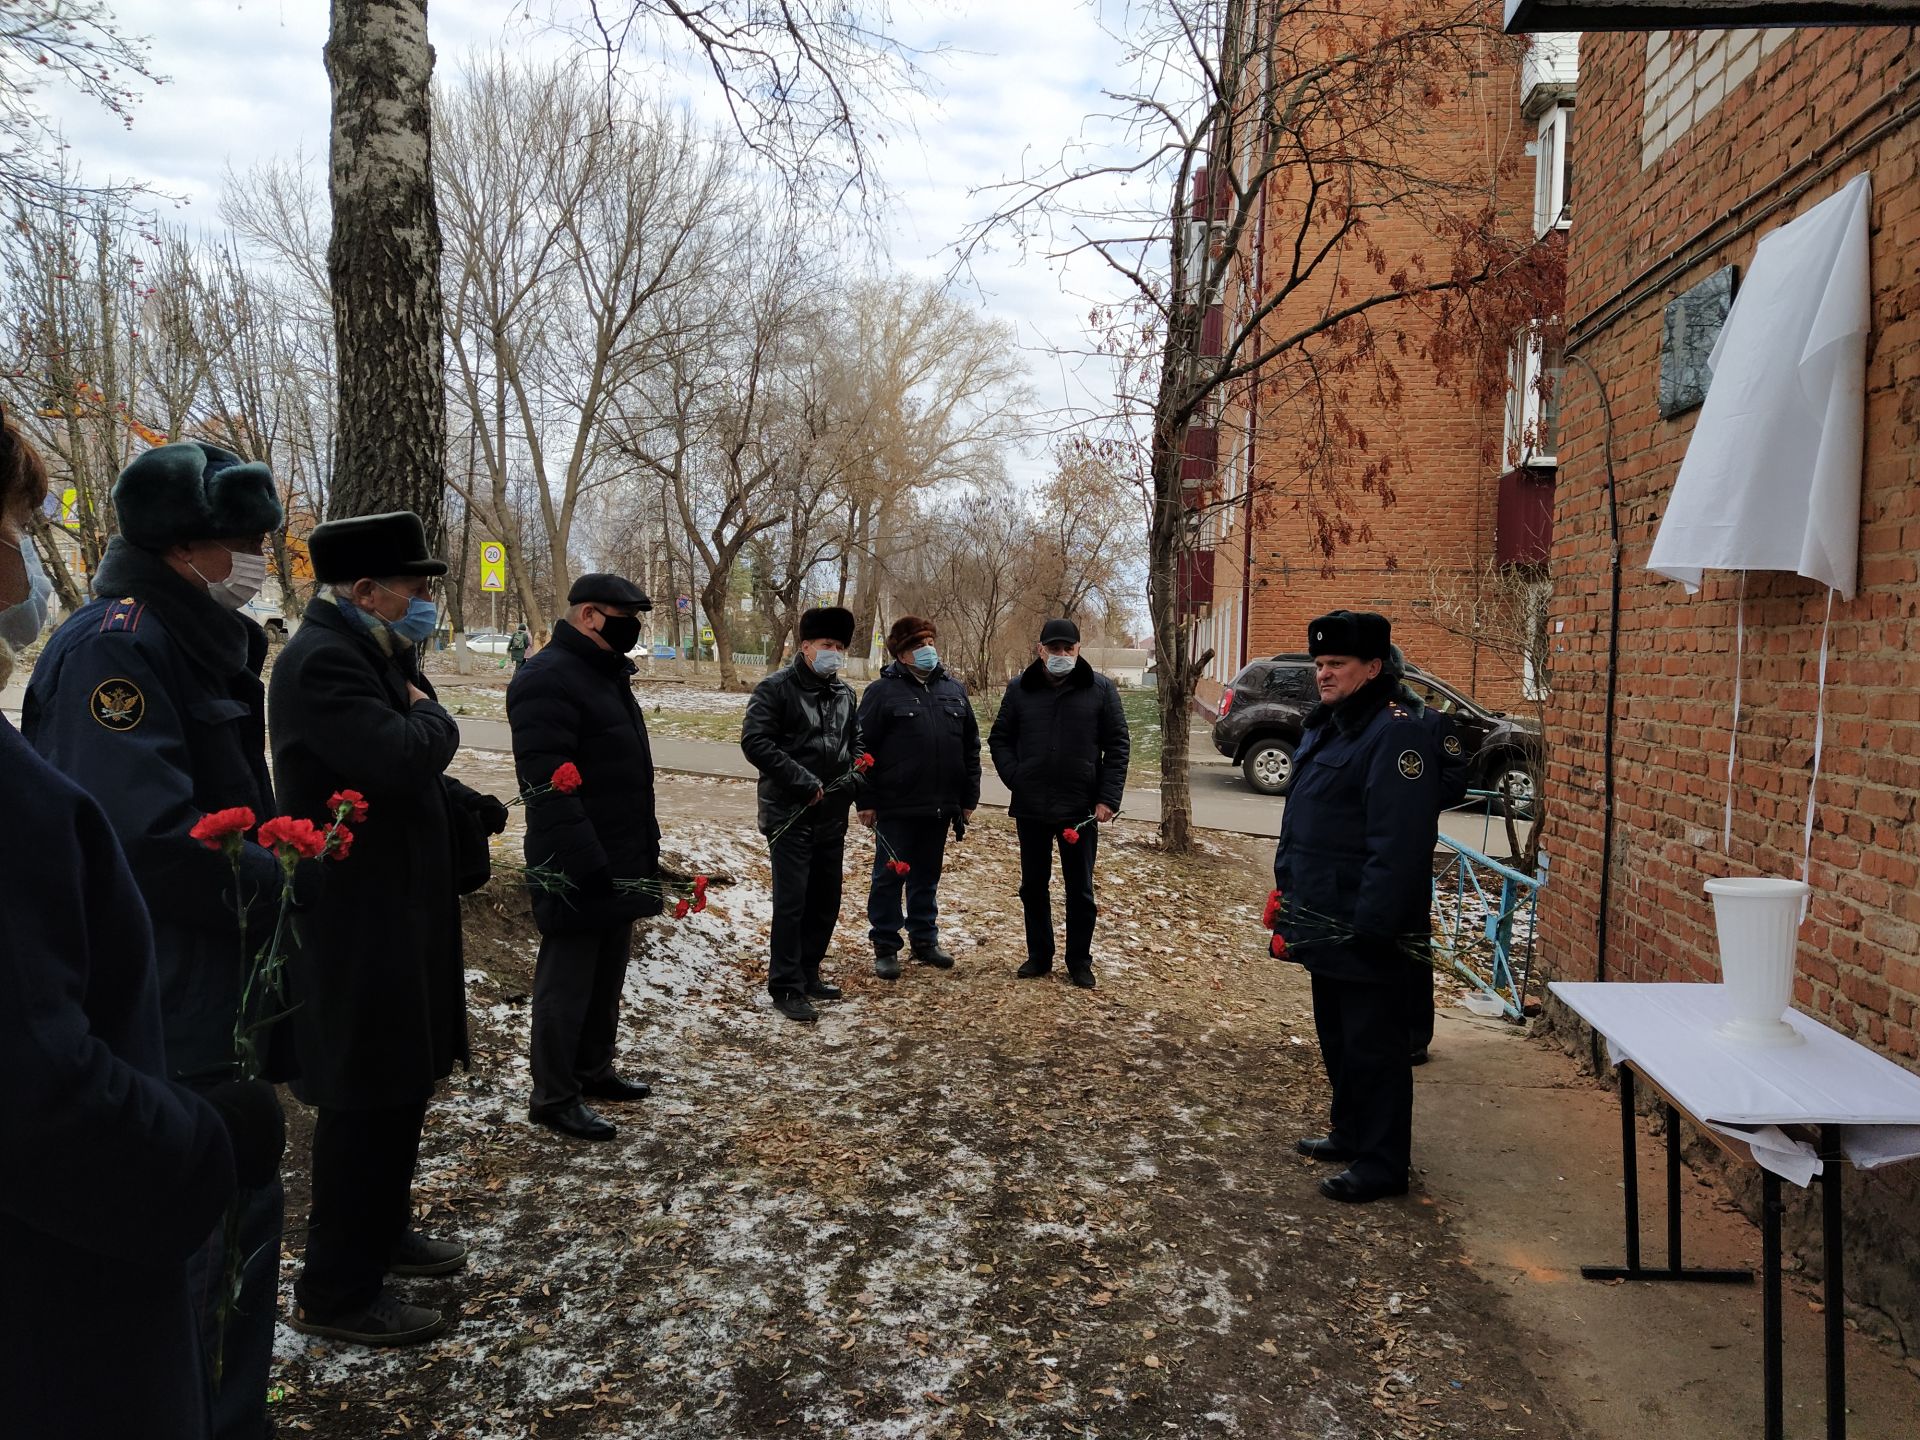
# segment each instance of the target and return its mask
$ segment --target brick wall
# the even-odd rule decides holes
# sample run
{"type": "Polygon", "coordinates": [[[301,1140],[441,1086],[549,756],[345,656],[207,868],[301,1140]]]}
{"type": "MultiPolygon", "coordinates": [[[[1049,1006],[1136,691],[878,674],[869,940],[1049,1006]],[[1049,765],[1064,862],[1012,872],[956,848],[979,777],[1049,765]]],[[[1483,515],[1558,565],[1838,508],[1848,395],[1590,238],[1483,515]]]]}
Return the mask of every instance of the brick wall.
{"type": "MultiPolygon", "coordinates": [[[[1825,590],[1794,576],[1756,573],[1747,578],[1747,650],[1731,851],[1720,851],[1733,674],[1736,578],[1711,572],[1697,598],[1644,569],[1695,415],[1662,421],[1656,403],[1663,304],[1722,264],[1748,265],[1759,236],[1819,202],[1864,168],[1873,172],[1873,333],[1870,344],[1859,596],[1833,606],[1825,752],[1810,876],[1816,897],[1802,934],[1796,1004],[1903,1065],[1920,1069],[1915,1006],[1920,1003],[1920,796],[1920,516],[1920,202],[1911,80],[1920,58],[1911,30],[1840,29],[1696,36],[1583,36],[1568,308],[1579,353],[1606,384],[1622,549],[1612,886],[1604,938],[1606,979],[1717,980],[1717,959],[1704,879],[1727,873],[1799,874],[1825,590]]],[[[1550,619],[1557,682],[1548,720],[1551,883],[1541,902],[1542,963],[1549,977],[1592,979],[1601,969],[1598,912],[1609,581],[1603,414],[1591,375],[1570,367],[1563,404],[1550,619]]],[[[1848,1179],[1850,1293],[1889,1317],[1911,1354],[1920,1354],[1920,1189],[1908,1170],[1848,1179]]]]}

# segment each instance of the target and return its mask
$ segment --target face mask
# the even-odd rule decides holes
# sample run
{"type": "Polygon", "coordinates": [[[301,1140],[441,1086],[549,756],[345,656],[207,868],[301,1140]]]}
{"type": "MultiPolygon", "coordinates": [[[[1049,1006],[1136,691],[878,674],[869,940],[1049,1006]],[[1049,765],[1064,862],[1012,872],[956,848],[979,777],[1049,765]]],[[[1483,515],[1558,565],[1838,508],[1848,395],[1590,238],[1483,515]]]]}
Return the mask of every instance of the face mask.
{"type": "Polygon", "coordinates": [[[1058,655],[1050,654],[1045,657],[1045,664],[1049,673],[1057,677],[1064,677],[1073,671],[1077,663],[1077,657],[1070,655],[1058,655]]]}
{"type": "Polygon", "coordinates": [[[0,610],[0,638],[17,650],[23,649],[37,641],[47,622],[52,586],[41,566],[35,547],[27,542],[18,547],[28,582],[28,596],[19,603],[0,610]]]}
{"type": "Polygon", "coordinates": [[[438,624],[438,608],[432,600],[414,596],[409,601],[408,609],[400,619],[387,622],[390,628],[397,637],[417,645],[433,635],[438,624]]]}
{"type": "Polygon", "coordinates": [[[928,673],[938,665],[938,656],[936,648],[931,645],[925,645],[915,650],[912,654],[912,662],[915,668],[928,673]]]}
{"type": "Polygon", "coordinates": [[[826,679],[836,675],[843,667],[846,658],[842,652],[823,649],[815,653],[810,663],[815,673],[826,679]]]}
{"type": "Polygon", "coordinates": [[[637,617],[613,615],[603,615],[603,623],[599,632],[600,636],[615,653],[624,654],[631,652],[640,637],[640,623],[637,617]]]}
{"type": "MultiPolygon", "coordinates": [[[[208,581],[201,575],[211,598],[227,608],[237,610],[246,606],[262,589],[267,575],[266,556],[231,550],[232,568],[228,577],[219,581],[208,581]]],[[[195,575],[201,574],[195,566],[195,575]]]]}

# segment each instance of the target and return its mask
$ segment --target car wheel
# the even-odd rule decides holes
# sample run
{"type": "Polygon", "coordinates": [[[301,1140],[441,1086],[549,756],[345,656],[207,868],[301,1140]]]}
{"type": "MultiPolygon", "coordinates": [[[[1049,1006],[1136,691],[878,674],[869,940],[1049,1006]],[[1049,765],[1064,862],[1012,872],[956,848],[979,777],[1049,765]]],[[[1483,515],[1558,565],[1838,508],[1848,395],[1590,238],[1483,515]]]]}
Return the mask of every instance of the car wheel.
{"type": "Polygon", "coordinates": [[[1255,742],[1244,755],[1242,762],[1243,773],[1250,787],[1260,794],[1282,795],[1289,789],[1294,773],[1294,748],[1282,740],[1270,738],[1255,742]]]}
{"type": "Polygon", "coordinates": [[[1499,797],[1507,813],[1514,819],[1532,821],[1537,811],[1533,772],[1524,764],[1506,761],[1493,772],[1490,787],[1499,797]]]}

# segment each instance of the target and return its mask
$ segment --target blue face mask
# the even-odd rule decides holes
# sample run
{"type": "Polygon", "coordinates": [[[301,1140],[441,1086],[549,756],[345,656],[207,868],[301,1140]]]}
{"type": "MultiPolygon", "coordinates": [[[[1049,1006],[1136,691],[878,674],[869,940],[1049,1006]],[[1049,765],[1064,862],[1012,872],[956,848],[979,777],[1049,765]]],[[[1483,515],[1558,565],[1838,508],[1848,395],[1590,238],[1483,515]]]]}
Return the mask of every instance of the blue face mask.
{"type": "Polygon", "coordinates": [[[409,601],[408,609],[401,618],[386,623],[396,636],[417,645],[431,637],[435,632],[438,622],[438,608],[432,600],[414,596],[409,601]]]}
{"type": "Polygon", "coordinates": [[[1045,664],[1049,673],[1057,677],[1064,677],[1073,671],[1077,663],[1077,657],[1070,655],[1062,655],[1048,654],[1045,658],[1045,664]]]}
{"type": "Polygon", "coordinates": [[[825,678],[830,678],[838,673],[844,666],[846,656],[841,651],[822,649],[815,653],[810,663],[815,673],[825,678]]]}
{"type": "Polygon", "coordinates": [[[935,647],[931,645],[925,645],[915,650],[912,654],[912,662],[915,668],[924,672],[930,672],[938,665],[938,655],[935,647]]]}
{"type": "Polygon", "coordinates": [[[27,597],[19,603],[0,611],[0,638],[17,650],[23,649],[37,641],[47,623],[52,587],[41,566],[35,547],[30,543],[23,542],[19,548],[29,588],[27,597]]]}

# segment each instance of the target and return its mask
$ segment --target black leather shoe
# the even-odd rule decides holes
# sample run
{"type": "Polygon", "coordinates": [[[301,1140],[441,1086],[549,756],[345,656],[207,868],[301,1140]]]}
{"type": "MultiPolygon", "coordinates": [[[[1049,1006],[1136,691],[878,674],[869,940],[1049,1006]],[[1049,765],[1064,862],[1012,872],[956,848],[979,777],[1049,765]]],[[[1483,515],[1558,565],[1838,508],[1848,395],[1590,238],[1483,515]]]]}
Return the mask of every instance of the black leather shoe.
{"type": "Polygon", "coordinates": [[[929,948],[914,948],[912,953],[913,960],[917,963],[944,970],[953,968],[954,957],[939,947],[937,943],[929,948]]]}
{"type": "Polygon", "coordinates": [[[1296,1151],[1301,1155],[1314,1160],[1347,1164],[1354,1158],[1353,1153],[1335,1144],[1330,1138],[1319,1137],[1297,1139],[1296,1151]]]}
{"type": "Polygon", "coordinates": [[[616,1127],[599,1115],[580,1099],[562,1105],[530,1109],[529,1115],[532,1120],[562,1134],[578,1139],[592,1141],[604,1141],[612,1139],[616,1132],[616,1127]]]}
{"type": "Polygon", "coordinates": [[[874,973],[879,978],[891,981],[899,979],[902,974],[902,968],[897,952],[876,952],[874,963],[874,973]]]}
{"type": "Polygon", "coordinates": [[[409,1229],[393,1248],[386,1273],[401,1276],[434,1276],[452,1273],[465,1267],[469,1248],[462,1242],[431,1239],[409,1229]]]}
{"type": "Polygon", "coordinates": [[[1410,1064],[1414,1066],[1420,1066],[1428,1063],[1430,1056],[1427,1048],[1424,1047],[1411,1051],[1410,1064]]]}
{"type": "Polygon", "coordinates": [[[805,996],[797,992],[786,992],[773,998],[774,1008],[789,1019],[800,1022],[810,1023],[818,1020],[818,1012],[808,1001],[805,996]]]}
{"type": "Polygon", "coordinates": [[[1069,977],[1071,984],[1078,988],[1090,990],[1096,988],[1096,981],[1094,973],[1090,967],[1069,968],[1069,977]]]}
{"type": "Polygon", "coordinates": [[[617,1103],[644,1100],[652,1094],[650,1084],[625,1080],[615,1074],[582,1083],[582,1093],[584,1097],[617,1103]]]}
{"type": "Polygon", "coordinates": [[[1029,958],[1016,972],[1017,978],[1028,979],[1045,977],[1051,973],[1052,967],[1051,961],[1029,958]]]}
{"type": "Polygon", "coordinates": [[[1350,1168],[1321,1181],[1318,1187],[1321,1193],[1331,1199],[1345,1203],[1366,1203],[1382,1198],[1407,1195],[1409,1186],[1404,1179],[1397,1184],[1369,1181],[1356,1177],[1350,1168]]]}
{"type": "Polygon", "coordinates": [[[306,1334],[371,1346],[402,1346],[424,1342],[442,1334],[447,1323],[439,1311],[405,1303],[382,1293],[363,1311],[322,1321],[314,1317],[302,1306],[297,1306],[289,1322],[293,1329],[306,1334]]]}
{"type": "Polygon", "coordinates": [[[809,999],[834,1001],[841,999],[844,993],[841,987],[817,978],[807,982],[804,993],[809,999]]]}

